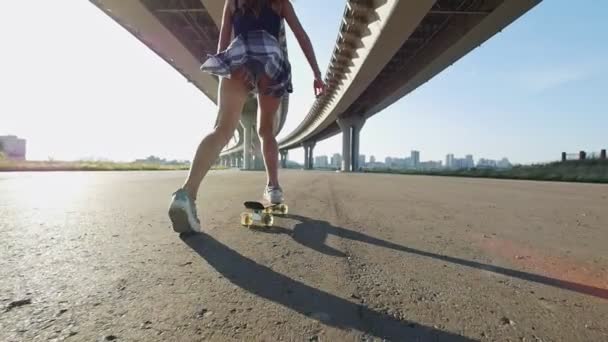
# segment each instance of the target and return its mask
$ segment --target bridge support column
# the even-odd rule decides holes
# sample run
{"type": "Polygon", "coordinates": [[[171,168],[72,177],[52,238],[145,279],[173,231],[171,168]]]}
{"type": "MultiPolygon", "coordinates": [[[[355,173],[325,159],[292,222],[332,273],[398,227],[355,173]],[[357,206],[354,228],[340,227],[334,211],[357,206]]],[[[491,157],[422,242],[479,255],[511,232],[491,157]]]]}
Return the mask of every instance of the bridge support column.
{"type": "Polygon", "coordinates": [[[342,131],[342,161],[341,170],[344,172],[350,172],[351,162],[351,127],[340,124],[340,120],[338,122],[342,131]]]}
{"type": "Polygon", "coordinates": [[[261,141],[258,136],[257,133],[254,137],[253,147],[254,154],[254,158],[253,169],[256,170],[264,170],[265,168],[262,151],[261,145],[261,141]]]}
{"type": "Polygon", "coordinates": [[[236,168],[237,166],[237,154],[235,153],[231,155],[231,166],[232,168],[236,168]]]}
{"type": "Polygon", "coordinates": [[[288,168],[287,167],[288,152],[287,150],[283,150],[281,151],[280,152],[280,159],[281,167],[284,169],[288,168]]]}
{"type": "Polygon", "coordinates": [[[359,155],[360,139],[359,139],[361,130],[365,122],[365,119],[360,117],[350,117],[343,119],[338,119],[337,122],[342,131],[343,138],[342,159],[342,172],[355,172],[359,171],[359,155]]]}
{"type": "Polygon", "coordinates": [[[237,152],[235,155],[235,167],[237,168],[241,168],[242,166],[242,152],[237,152]]]}
{"type": "Polygon", "coordinates": [[[243,160],[241,168],[247,170],[252,169],[253,167],[252,153],[253,147],[253,137],[255,133],[254,129],[255,115],[250,113],[243,113],[241,117],[241,124],[243,128],[243,160]]]}
{"type": "Polygon", "coordinates": [[[307,142],[303,144],[305,155],[304,169],[313,169],[314,167],[314,153],[315,142],[307,142]]]}
{"type": "Polygon", "coordinates": [[[352,164],[353,172],[359,172],[362,165],[360,165],[360,161],[359,157],[360,153],[360,133],[363,126],[366,120],[360,120],[355,122],[352,128],[352,136],[351,140],[352,148],[352,164]]]}

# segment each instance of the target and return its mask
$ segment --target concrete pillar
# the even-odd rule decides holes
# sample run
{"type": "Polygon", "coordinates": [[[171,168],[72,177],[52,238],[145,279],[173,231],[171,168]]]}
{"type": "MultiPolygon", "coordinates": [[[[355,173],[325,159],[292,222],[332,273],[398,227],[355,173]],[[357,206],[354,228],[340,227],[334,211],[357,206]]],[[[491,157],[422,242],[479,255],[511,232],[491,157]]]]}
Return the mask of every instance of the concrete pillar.
{"type": "Polygon", "coordinates": [[[254,137],[254,143],[253,141],[254,150],[253,148],[254,158],[253,169],[256,170],[264,170],[265,168],[262,151],[261,146],[261,141],[258,136],[257,133],[254,137]]]}
{"type": "Polygon", "coordinates": [[[312,143],[309,148],[309,164],[308,169],[313,169],[314,167],[314,149],[315,145],[316,144],[312,143]]]}
{"type": "Polygon", "coordinates": [[[241,168],[243,167],[243,156],[242,152],[238,152],[240,153],[237,153],[237,163],[236,167],[240,169],[241,168]]]}
{"type": "Polygon", "coordinates": [[[304,166],[303,164],[304,169],[307,169],[309,164],[308,158],[309,158],[308,146],[304,145],[303,147],[304,151],[304,166]]]}
{"type": "Polygon", "coordinates": [[[241,119],[241,124],[243,128],[243,162],[242,169],[248,170],[253,168],[252,152],[253,148],[253,137],[255,133],[254,128],[255,116],[252,114],[243,113],[241,119]]]}
{"type": "Polygon", "coordinates": [[[607,154],[606,149],[602,149],[600,153],[600,159],[602,160],[606,160],[607,158],[607,154]]]}
{"type": "Polygon", "coordinates": [[[579,154],[579,160],[585,160],[586,158],[586,152],[584,151],[580,151],[579,154]]]}
{"type": "Polygon", "coordinates": [[[314,155],[313,151],[314,151],[315,142],[306,142],[303,144],[305,156],[304,167],[306,169],[313,169],[314,165],[314,155]]]}
{"type": "Polygon", "coordinates": [[[352,169],[354,173],[360,171],[359,159],[360,151],[360,133],[365,121],[364,120],[360,120],[353,123],[352,130],[351,145],[352,143],[352,169]]]}
{"type": "Polygon", "coordinates": [[[288,151],[287,150],[284,150],[280,151],[280,157],[281,167],[285,169],[287,168],[288,151]]]}
{"type": "Polygon", "coordinates": [[[562,152],[561,157],[561,161],[564,162],[565,162],[567,158],[566,156],[566,152],[562,152]]]}
{"type": "Polygon", "coordinates": [[[358,117],[351,117],[343,119],[338,119],[337,122],[342,131],[343,140],[342,141],[342,172],[358,171],[359,167],[359,151],[360,145],[359,140],[360,132],[365,122],[365,119],[358,117]]]}
{"type": "Polygon", "coordinates": [[[342,141],[342,163],[341,170],[344,172],[351,172],[351,143],[352,129],[349,125],[347,126],[341,126],[343,138],[342,141]]]}

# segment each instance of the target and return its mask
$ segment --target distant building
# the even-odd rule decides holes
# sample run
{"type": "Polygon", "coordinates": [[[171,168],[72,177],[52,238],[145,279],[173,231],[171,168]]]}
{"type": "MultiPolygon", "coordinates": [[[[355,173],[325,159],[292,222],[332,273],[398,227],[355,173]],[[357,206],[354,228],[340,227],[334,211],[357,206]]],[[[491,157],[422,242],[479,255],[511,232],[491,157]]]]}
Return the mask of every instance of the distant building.
{"type": "Polygon", "coordinates": [[[412,159],[411,157],[407,157],[401,160],[401,168],[408,169],[412,169],[413,167],[412,159]]]}
{"type": "Polygon", "coordinates": [[[454,160],[455,168],[459,170],[462,169],[467,169],[469,168],[469,164],[466,158],[455,158],[454,160]]]}
{"type": "Polygon", "coordinates": [[[321,156],[319,156],[315,157],[315,161],[314,163],[315,167],[320,168],[329,168],[328,157],[324,155],[321,156]]]}
{"type": "Polygon", "coordinates": [[[420,161],[420,152],[412,149],[409,163],[409,167],[415,169],[416,169],[419,167],[420,161]]]}
{"type": "Polygon", "coordinates": [[[452,154],[448,154],[447,156],[446,154],[445,167],[447,169],[457,170],[464,169],[471,169],[475,167],[475,164],[472,155],[468,155],[467,154],[465,158],[457,158],[452,154]]]}
{"type": "Polygon", "coordinates": [[[386,164],[381,162],[373,162],[375,163],[370,162],[368,163],[367,164],[367,168],[370,169],[383,169],[387,168],[386,164]]]}
{"type": "Polygon", "coordinates": [[[501,169],[507,169],[512,168],[512,165],[510,161],[506,158],[502,158],[502,159],[498,161],[490,159],[480,158],[477,163],[477,168],[496,169],[496,168],[501,169]]]}
{"type": "Polygon", "coordinates": [[[406,160],[401,158],[385,157],[385,162],[383,166],[384,167],[395,169],[401,169],[406,168],[406,160]]]}
{"type": "Polygon", "coordinates": [[[477,168],[497,168],[497,162],[494,160],[482,158],[480,158],[477,163],[477,168]]]}
{"type": "Polygon", "coordinates": [[[341,168],[342,160],[341,156],[338,152],[331,157],[331,166],[335,168],[341,168]]]}
{"type": "Polygon", "coordinates": [[[468,156],[467,154],[465,158],[466,162],[466,168],[470,169],[475,167],[475,165],[474,161],[473,156],[469,154],[468,156]]]}
{"type": "Polygon", "coordinates": [[[364,155],[359,155],[359,167],[365,167],[366,165],[366,156],[364,155]]]}
{"type": "Polygon", "coordinates": [[[452,169],[455,168],[454,161],[454,155],[452,154],[447,154],[446,157],[445,167],[448,169],[452,169]]]}
{"type": "Polygon", "coordinates": [[[7,158],[11,160],[17,160],[22,161],[26,160],[26,139],[21,139],[16,136],[12,135],[8,135],[6,136],[0,136],[0,151],[4,153],[7,158]]]}
{"type": "Polygon", "coordinates": [[[369,163],[371,164],[375,164],[376,162],[376,160],[375,156],[371,155],[373,156],[370,156],[369,163]]]}
{"type": "Polygon", "coordinates": [[[442,161],[427,161],[425,162],[421,162],[420,161],[418,169],[426,171],[431,170],[438,170],[442,168],[444,166],[443,165],[442,161]]]}
{"type": "Polygon", "coordinates": [[[510,161],[506,158],[502,158],[501,160],[497,162],[497,167],[501,169],[508,169],[512,168],[512,165],[510,161]]]}

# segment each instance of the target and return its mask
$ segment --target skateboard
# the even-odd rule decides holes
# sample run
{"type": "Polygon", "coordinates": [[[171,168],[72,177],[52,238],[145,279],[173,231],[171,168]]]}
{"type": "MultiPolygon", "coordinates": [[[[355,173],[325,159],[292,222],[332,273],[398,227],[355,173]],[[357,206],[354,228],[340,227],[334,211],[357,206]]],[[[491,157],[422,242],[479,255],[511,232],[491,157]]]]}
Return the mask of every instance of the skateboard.
{"type": "Polygon", "coordinates": [[[249,228],[256,222],[260,222],[264,227],[269,227],[273,225],[273,215],[286,215],[288,212],[288,207],[285,203],[278,204],[274,204],[264,201],[246,201],[244,204],[245,208],[251,210],[251,212],[243,212],[241,215],[241,225],[249,228]]]}

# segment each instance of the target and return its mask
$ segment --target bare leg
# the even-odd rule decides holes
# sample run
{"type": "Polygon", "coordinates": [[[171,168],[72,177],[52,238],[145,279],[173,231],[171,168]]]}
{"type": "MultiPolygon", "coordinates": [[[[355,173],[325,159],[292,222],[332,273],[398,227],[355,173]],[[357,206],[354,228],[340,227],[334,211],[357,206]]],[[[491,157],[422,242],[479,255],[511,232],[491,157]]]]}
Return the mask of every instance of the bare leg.
{"type": "Polygon", "coordinates": [[[219,105],[218,115],[219,117],[217,125],[212,132],[202,139],[199,145],[193,160],[188,177],[183,187],[187,192],[192,200],[196,200],[199,187],[203,179],[223,148],[228,142],[232,136],[238,124],[242,109],[246,100],[248,91],[243,82],[236,74],[232,79],[220,78],[219,95],[218,101],[219,105]]]}
{"type": "MultiPolygon", "coordinates": [[[[267,95],[262,95],[262,90],[258,96],[259,111],[258,115],[259,121],[259,136],[262,143],[262,149],[267,175],[267,184],[274,186],[279,186],[278,173],[278,145],[273,130],[274,119],[281,100],[281,98],[267,95]]],[[[267,81],[267,79],[261,79],[259,89],[264,89],[267,81]]]]}

